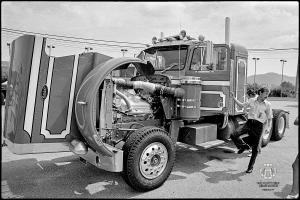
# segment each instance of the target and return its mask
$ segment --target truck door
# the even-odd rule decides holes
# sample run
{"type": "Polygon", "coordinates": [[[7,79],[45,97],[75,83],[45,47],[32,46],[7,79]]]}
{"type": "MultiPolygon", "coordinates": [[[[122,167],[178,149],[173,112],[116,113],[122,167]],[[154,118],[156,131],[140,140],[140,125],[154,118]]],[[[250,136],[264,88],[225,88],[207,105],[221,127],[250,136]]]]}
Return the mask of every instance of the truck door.
{"type": "MultiPolygon", "coordinates": [[[[206,115],[205,113],[214,112],[223,113],[227,112],[229,104],[228,102],[229,98],[230,76],[230,68],[228,64],[230,61],[229,49],[228,45],[220,44],[214,44],[213,47],[213,52],[209,60],[205,59],[206,51],[210,48],[206,48],[197,47],[191,51],[192,56],[189,63],[187,65],[188,68],[185,74],[187,76],[195,76],[200,77],[202,81],[201,102],[201,116],[206,115]]],[[[207,47],[212,45],[208,43],[207,47]]]]}

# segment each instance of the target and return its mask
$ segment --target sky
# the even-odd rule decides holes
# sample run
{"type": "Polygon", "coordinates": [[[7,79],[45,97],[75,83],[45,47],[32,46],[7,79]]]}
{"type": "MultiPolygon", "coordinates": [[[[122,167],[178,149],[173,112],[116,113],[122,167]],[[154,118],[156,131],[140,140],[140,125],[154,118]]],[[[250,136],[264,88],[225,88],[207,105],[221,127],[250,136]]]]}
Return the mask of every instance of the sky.
{"type": "MultiPolygon", "coordinates": [[[[132,57],[140,52],[146,44],[150,44],[153,36],[160,37],[161,31],[167,36],[179,34],[180,30],[186,30],[187,34],[197,39],[200,34],[205,36],[205,40],[209,40],[216,44],[225,43],[225,18],[230,17],[230,42],[245,46],[249,50],[248,71],[248,76],[256,74],[263,74],[271,72],[282,74],[295,77],[297,72],[299,39],[299,1],[220,1],[216,2],[210,1],[204,2],[198,1],[182,2],[178,1],[170,2],[120,2],[116,1],[98,2],[40,1],[1,1],[1,61],[9,60],[8,44],[23,34],[32,33],[49,37],[47,44],[56,47],[50,50],[52,56],[63,56],[81,53],[85,51],[85,47],[92,47],[92,51],[115,57],[132,57]],[[84,40],[73,42],[71,38],[93,39],[88,41],[84,40]],[[53,39],[54,36],[63,36],[68,38],[59,37],[61,40],[53,39]],[[106,41],[128,42],[126,43],[114,43],[106,41]],[[122,48],[126,48],[127,52],[121,52],[122,48]],[[259,58],[256,63],[256,68],[254,58],[259,58]],[[282,59],[288,61],[283,64],[282,59]],[[81,43],[85,41],[90,43],[81,43]]],[[[45,49],[48,54],[49,49],[45,49]]]]}

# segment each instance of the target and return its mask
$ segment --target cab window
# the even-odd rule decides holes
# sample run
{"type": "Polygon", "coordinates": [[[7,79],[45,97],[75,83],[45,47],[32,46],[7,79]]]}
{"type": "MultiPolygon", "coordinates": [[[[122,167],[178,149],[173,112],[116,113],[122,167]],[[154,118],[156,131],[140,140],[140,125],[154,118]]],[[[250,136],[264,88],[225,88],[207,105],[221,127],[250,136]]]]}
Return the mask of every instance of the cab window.
{"type": "Polygon", "coordinates": [[[227,57],[228,55],[227,48],[223,47],[216,47],[218,48],[214,48],[213,57],[213,65],[215,69],[214,70],[220,71],[227,70],[227,57]]]}
{"type": "Polygon", "coordinates": [[[206,56],[207,52],[205,47],[197,47],[199,48],[195,48],[193,52],[191,64],[190,68],[191,70],[206,71],[208,70],[208,63],[206,63],[206,56]]]}
{"type": "Polygon", "coordinates": [[[186,61],[187,51],[187,46],[163,46],[165,47],[160,47],[152,48],[145,50],[145,55],[144,59],[151,62],[153,66],[156,71],[167,70],[173,71],[174,70],[179,70],[183,69],[186,61]]]}

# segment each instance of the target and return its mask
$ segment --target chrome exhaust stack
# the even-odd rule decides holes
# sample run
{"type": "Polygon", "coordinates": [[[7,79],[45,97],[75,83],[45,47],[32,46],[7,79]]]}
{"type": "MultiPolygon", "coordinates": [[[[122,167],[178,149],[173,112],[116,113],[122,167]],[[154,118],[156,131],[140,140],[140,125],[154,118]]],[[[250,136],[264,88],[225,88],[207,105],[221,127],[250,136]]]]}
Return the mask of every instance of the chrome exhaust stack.
{"type": "Polygon", "coordinates": [[[225,45],[226,43],[229,47],[230,45],[230,19],[231,18],[227,17],[225,19],[225,45]]]}

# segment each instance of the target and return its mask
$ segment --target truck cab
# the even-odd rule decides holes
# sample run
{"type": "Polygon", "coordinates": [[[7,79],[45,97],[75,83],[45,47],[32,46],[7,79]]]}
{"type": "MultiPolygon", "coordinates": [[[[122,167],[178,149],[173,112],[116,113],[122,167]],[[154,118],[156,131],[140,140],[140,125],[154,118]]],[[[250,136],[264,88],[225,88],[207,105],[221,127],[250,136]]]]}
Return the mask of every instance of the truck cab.
{"type": "MultiPolygon", "coordinates": [[[[140,59],[149,61],[153,65],[156,74],[170,76],[174,83],[184,76],[191,77],[198,77],[202,80],[201,103],[201,116],[229,115],[238,115],[243,114],[243,110],[234,104],[229,97],[229,91],[232,90],[239,101],[244,102],[246,99],[245,95],[246,85],[247,69],[248,53],[246,48],[240,45],[234,44],[213,44],[213,42],[205,39],[204,35],[199,35],[198,40],[185,35],[187,34],[183,29],[179,35],[162,38],[157,40],[155,36],[152,40],[153,45],[141,52],[138,56],[140,59]]],[[[219,123],[222,123],[222,116],[221,118],[219,123]]]]}

